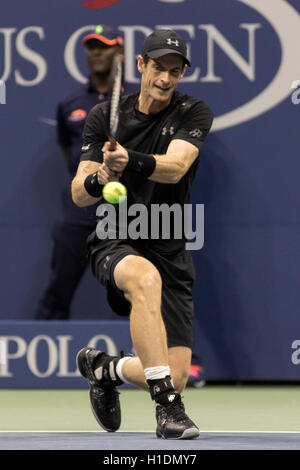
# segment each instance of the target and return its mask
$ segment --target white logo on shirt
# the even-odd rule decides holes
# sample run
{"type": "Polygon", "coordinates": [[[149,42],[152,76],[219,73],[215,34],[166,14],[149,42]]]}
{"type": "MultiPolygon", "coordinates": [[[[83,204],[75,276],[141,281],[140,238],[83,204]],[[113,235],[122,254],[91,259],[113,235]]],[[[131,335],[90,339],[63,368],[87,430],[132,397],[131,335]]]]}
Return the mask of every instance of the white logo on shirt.
{"type": "Polygon", "coordinates": [[[90,150],[89,149],[91,145],[92,144],[86,144],[88,145],[83,145],[81,150],[84,151],[90,150]]]}
{"type": "Polygon", "coordinates": [[[171,136],[172,135],[175,133],[174,127],[172,125],[169,129],[166,127],[165,126],[162,130],[162,135],[165,135],[163,136],[167,135],[168,132],[171,136]]]}
{"type": "Polygon", "coordinates": [[[106,256],[105,261],[103,265],[103,268],[106,269],[108,268],[107,262],[108,263],[110,259],[110,256],[106,256]]]}
{"type": "Polygon", "coordinates": [[[202,131],[199,129],[195,129],[189,132],[189,134],[193,137],[200,137],[202,135],[202,131]]]}

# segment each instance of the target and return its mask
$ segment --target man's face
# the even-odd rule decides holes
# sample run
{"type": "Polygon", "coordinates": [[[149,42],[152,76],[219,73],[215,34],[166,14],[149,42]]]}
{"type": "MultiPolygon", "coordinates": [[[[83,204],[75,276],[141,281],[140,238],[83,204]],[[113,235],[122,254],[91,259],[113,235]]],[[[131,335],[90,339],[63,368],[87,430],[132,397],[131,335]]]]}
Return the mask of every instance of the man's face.
{"type": "Polygon", "coordinates": [[[111,46],[107,45],[96,39],[90,39],[87,43],[87,63],[92,73],[107,74],[109,73],[112,65],[112,61],[115,54],[121,52],[121,47],[118,45],[111,46]]]}
{"type": "Polygon", "coordinates": [[[138,59],[138,68],[142,75],[141,86],[141,91],[144,96],[144,98],[153,100],[160,103],[169,102],[177,86],[178,82],[183,75],[185,70],[183,66],[183,59],[177,54],[168,54],[154,60],[150,59],[146,65],[141,55],[138,59]]]}

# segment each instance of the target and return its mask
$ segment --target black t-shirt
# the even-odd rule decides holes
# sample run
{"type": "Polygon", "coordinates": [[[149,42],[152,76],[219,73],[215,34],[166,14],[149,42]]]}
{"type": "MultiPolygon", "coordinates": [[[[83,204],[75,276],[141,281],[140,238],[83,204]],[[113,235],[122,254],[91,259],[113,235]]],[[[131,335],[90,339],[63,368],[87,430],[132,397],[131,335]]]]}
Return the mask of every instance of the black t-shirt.
{"type": "MultiPolygon", "coordinates": [[[[125,148],[149,154],[165,154],[171,141],[175,139],[180,139],[191,143],[199,149],[199,153],[205,139],[211,127],[213,118],[212,111],[205,102],[176,91],[173,96],[169,106],[159,113],[152,115],[147,115],[138,111],[135,106],[138,98],[138,94],[122,96],[120,104],[119,124],[116,139],[125,148]]],[[[198,167],[200,155],[199,154],[187,172],[177,184],[166,184],[154,182],[132,171],[125,169],[120,180],[127,188],[127,204],[142,203],[148,208],[149,224],[148,230],[149,238],[145,243],[150,244],[163,253],[175,252],[184,247],[185,242],[184,229],[182,228],[182,236],[180,240],[174,238],[174,227],[171,229],[169,239],[163,239],[161,229],[157,240],[157,229],[155,238],[151,240],[151,205],[166,203],[169,207],[175,204],[179,204],[184,214],[184,205],[189,203],[191,185],[198,167]]],[[[97,105],[90,111],[84,128],[81,161],[89,160],[101,163],[103,159],[102,146],[107,140],[106,127],[108,107],[106,102],[97,105]]],[[[90,242],[94,245],[100,242],[95,232],[90,238],[90,242]]]]}

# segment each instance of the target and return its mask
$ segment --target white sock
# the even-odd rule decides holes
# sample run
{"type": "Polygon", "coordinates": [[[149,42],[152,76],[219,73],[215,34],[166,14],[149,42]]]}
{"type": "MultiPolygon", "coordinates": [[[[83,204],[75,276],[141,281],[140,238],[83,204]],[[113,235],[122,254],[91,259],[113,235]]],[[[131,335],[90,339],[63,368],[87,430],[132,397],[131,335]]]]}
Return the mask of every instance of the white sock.
{"type": "Polygon", "coordinates": [[[119,378],[124,382],[130,384],[130,382],[124,378],[122,371],[122,368],[125,362],[133,357],[131,356],[125,356],[119,360],[116,367],[116,372],[119,378]]]}
{"type": "Polygon", "coordinates": [[[169,375],[170,375],[170,367],[168,366],[157,366],[155,367],[151,367],[144,369],[145,375],[147,380],[163,379],[164,378],[169,375]]]}

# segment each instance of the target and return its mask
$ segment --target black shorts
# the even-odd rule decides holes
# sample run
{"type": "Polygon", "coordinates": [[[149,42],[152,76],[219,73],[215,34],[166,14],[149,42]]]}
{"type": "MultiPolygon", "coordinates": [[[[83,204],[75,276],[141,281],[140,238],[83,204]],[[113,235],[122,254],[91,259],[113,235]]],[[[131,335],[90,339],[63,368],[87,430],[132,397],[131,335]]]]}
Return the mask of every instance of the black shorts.
{"type": "Polygon", "coordinates": [[[154,265],[160,273],[162,281],[162,315],[166,329],[167,335],[168,347],[175,346],[186,346],[192,349],[193,341],[193,325],[194,307],[192,295],[192,288],[195,277],[195,272],[193,260],[189,251],[184,250],[174,256],[166,256],[158,253],[150,246],[144,245],[132,244],[127,240],[102,240],[97,247],[97,251],[93,251],[91,255],[91,262],[93,274],[97,279],[107,290],[107,299],[113,311],[120,315],[126,316],[130,315],[131,305],[124,296],[123,292],[116,286],[113,274],[116,264],[124,257],[131,254],[144,257],[154,265]]]}

